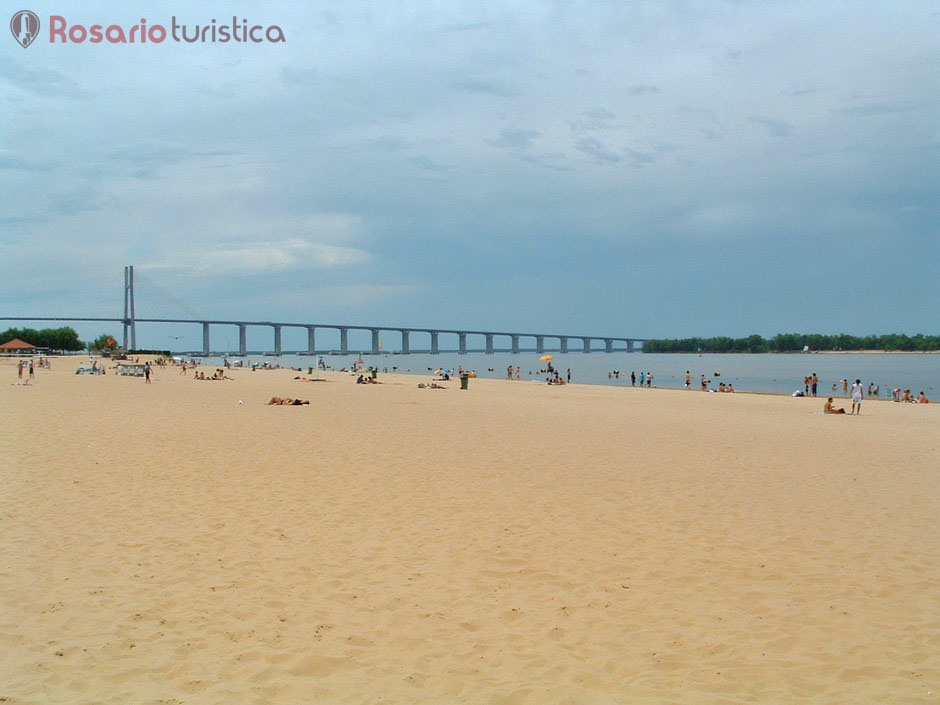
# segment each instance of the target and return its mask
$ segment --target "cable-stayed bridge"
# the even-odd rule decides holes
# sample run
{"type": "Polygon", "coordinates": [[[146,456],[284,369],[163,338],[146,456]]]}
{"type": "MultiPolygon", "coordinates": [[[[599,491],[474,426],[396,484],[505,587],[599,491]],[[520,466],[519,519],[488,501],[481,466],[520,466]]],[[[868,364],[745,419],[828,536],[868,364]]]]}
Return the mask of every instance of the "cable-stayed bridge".
{"type": "Polygon", "coordinates": [[[339,331],[339,349],[329,351],[344,355],[349,355],[349,331],[368,331],[371,335],[371,350],[361,350],[374,354],[390,353],[411,354],[412,335],[429,335],[430,354],[440,353],[440,336],[457,336],[458,354],[468,354],[468,337],[483,338],[485,354],[494,354],[496,338],[508,339],[512,354],[519,354],[522,339],[534,340],[536,352],[541,354],[547,351],[546,341],[557,342],[559,346],[550,348],[565,353],[577,351],[634,352],[636,344],[644,342],[642,338],[619,336],[453,329],[389,326],[353,325],[329,323],[305,323],[266,321],[222,320],[194,316],[189,318],[155,317],[136,317],[134,266],[126,266],[124,272],[124,316],[120,318],[59,316],[0,317],[0,320],[18,321],[93,322],[112,322],[123,324],[123,344],[125,349],[136,349],[136,324],[183,324],[200,326],[202,334],[202,355],[207,357],[213,354],[210,335],[212,326],[233,326],[238,328],[239,345],[237,355],[247,355],[247,332],[249,327],[271,328],[273,332],[271,352],[278,355],[288,351],[282,350],[282,331],[286,328],[298,328],[307,330],[306,349],[293,351],[302,354],[317,354],[316,333],[318,329],[330,329],[339,331]],[[400,334],[400,350],[382,349],[381,332],[392,332],[400,334]],[[604,347],[591,347],[594,342],[602,342],[604,347]]]}

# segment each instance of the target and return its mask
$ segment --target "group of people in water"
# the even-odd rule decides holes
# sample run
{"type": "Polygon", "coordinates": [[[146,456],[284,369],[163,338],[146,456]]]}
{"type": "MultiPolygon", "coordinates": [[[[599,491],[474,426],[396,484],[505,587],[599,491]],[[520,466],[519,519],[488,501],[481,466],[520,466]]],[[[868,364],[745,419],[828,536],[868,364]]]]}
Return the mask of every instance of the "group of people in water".
{"type": "Polygon", "coordinates": [[[892,390],[892,401],[897,402],[920,403],[930,403],[930,401],[925,395],[924,391],[920,391],[916,397],[913,397],[910,389],[906,389],[902,392],[899,387],[892,390]]]}

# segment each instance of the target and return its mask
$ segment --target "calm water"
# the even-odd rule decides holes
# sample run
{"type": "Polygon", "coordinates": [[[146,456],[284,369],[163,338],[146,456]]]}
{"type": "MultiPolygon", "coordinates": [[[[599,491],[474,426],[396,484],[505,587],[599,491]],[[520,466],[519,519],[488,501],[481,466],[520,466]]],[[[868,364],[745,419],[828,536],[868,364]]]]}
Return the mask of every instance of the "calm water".
{"type": "MultiPolygon", "coordinates": [[[[831,393],[832,384],[844,378],[851,382],[859,377],[867,389],[869,381],[881,386],[880,396],[890,398],[892,388],[911,389],[915,395],[922,390],[930,397],[937,396],[935,390],[940,387],[940,354],[716,354],[706,355],[576,352],[565,354],[553,353],[552,365],[563,374],[569,367],[572,371],[572,382],[611,385],[630,385],[629,374],[635,370],[638,384],[640,372],[652,373],[655,387],[679,388],[684,386],[685,370],[691,371],[693,389],[700,388],[700,375],[704,374],[717,386],[719,382],[732,383],[736,390],[788,394],[803,387],[803,376],[816,372],[820,380],[819,394],[831,393]],[[607,377],[614,370],[626,373],[626,377],[607,377]]],[[[479,377],[505,378],[507,365],[522,367],[522,380],[545,379],[537,372],[546,365],[535,352],[486,354],[473,352],[463,356],[451,351],[435,355],[421,353],[406,355],[324,355],[324,361],[332,370],[351,366],[356,358],[385,370],[427,376],[441,367],[456,370],[459,365],[475,370],[479,377]]],[[[285,367],[307,368],[315,365],[316,357],[286,354],[279,357],[250,355],[244,359],[258,363],[267,362],[285,367]]],[[[221,365],[221,357],[207,358],[206,363],[221,365]]]]}

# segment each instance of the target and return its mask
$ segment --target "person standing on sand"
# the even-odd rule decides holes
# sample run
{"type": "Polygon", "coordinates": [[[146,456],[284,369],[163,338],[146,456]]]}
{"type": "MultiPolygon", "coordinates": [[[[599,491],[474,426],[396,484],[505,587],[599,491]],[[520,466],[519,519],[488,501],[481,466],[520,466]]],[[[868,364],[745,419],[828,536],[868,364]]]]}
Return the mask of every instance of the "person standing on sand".
{"type": "Polygon", "coordinates": [[[21,360],[17,363],[18,374],[18,378],[22,380],[23,374],[23,361],[21,360]]]}
{"type": "Polygon", "coordinates": [[[636,380],[636,376],[635,371],[631,371],[631,386],[635,387],[636,380]]]}
{"type": "Polygon", "coordinates": [[[851,414],[860,415],[860,411],[863,394],[862,384],[858,378],[852,386],[851,392],[852,398],[852,409],[851,414]]]}
{"type": "Polygon", "coordinates": [[[817,396],[817,389],[819,381],[817,374],[814,372],[812,376],[812,396],[815,397],[817,396]]]}
{"type": "Polygon", "coordinates": [[[151,383],[151,367],[149,362],[147,362],[144,367],[144,371],[145,381],[146,385],[151,383]]]}
{"type": "Polygon", "coordinates": [[[685,374],[685,387],[688,391],[690,389],[691,381],[691,377],[690,372],[688,369],[685,374]]]}
{"type": "Polygon", "coordinates": [[[35,376],[35,369],[34,364],[32,360],[30,360],[29,365],[29,380],[33,380],[35,376]]]}
{"type": "Polygon", "coordinates": [[[570,368],[567,368],[567,383],[569,383],[570,385],[571,379],[571,372],[570,368]]]}

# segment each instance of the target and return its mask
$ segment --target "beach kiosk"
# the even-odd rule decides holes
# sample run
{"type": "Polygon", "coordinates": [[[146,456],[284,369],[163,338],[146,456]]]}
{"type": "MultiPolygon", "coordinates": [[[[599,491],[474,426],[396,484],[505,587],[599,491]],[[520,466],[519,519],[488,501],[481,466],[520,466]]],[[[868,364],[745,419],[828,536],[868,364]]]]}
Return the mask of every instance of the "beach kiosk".
{"type": "Polygon", "coordinates": [[[145,364],[141,363],[119,362],[116,367],[116,374],[126,376],[145,377],[145,364]]]}

